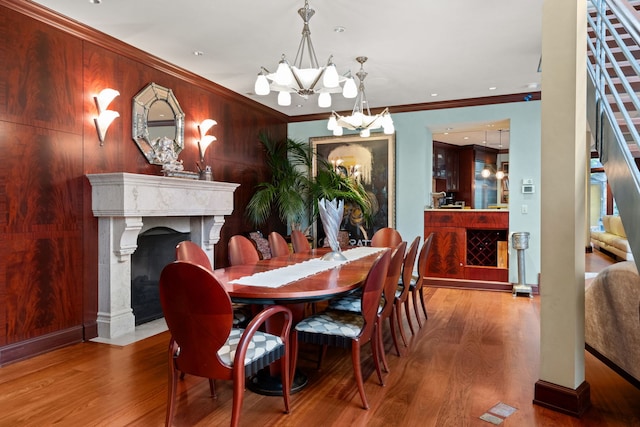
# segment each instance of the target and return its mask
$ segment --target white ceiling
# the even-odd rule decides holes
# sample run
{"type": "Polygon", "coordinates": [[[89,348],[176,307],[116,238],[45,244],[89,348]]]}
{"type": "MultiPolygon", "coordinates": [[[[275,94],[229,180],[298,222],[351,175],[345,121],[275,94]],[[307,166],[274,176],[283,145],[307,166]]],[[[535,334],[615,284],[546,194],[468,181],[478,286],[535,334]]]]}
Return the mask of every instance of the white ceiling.
{"type": "MultiPolygon", "coordinates": [[[[356,56],[367,56],[365,87],[371,110],[394,106],[539,91],[541,75],[538,71],[541,50],[542,0],[515,1],[511,0],[405,0],[394,2],[387,0],[309,0],[309,6],[317,12],[310,20],[311,37],[319,62],[324,64],[331,54],[339,73],[359,70],[356,56]],[[334,32],[336,26],[344,27],[344,32],[334,32]]],[[[254,82],[261,65],[273,72],[283,52],[292,63],[300,41],[303,22],[296,10],[304,6],[304,0],[278,0],[266,1],[244,0],[103,0],[97,5],[88,0],[34,0],[39,4],[107,34],[290,116],[330,112],[318,107],[315,95],[306,100],[294,94],[291,107],[279,107],[274,94],[259,96],[253,94],[254,82]],[[194,56],[194,51],[203,52],[202,56],[194,56]]],[[[338,111],[352,110],[354,101],[334,95],[332,109],[338,111]]],[[[450,124],[460,132],[466,125],[450,124]]],[[[431,131],[440,136],[445,126],[431,131]]],[[[473,129],[488,124],[470,124],[473,129]]]]}

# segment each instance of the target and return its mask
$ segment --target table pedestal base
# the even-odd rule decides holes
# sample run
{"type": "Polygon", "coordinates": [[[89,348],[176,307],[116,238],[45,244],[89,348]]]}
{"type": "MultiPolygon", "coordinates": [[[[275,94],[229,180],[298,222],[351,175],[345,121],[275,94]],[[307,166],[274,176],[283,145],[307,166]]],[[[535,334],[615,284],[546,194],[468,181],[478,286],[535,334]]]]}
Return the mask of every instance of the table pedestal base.
{"type": "MultiPolygon", "coordinates": [[[[250,378],[247,382],[247,388],[252,391],[258,394],[270,396],[282,396],[282,384],[280,376],[271,376],[268,369],[263,369],[256,375],[250,378]]],[[[292,383],[291,394],[294,394],[306,386],[308,382],[307,376],[299,371],[296,371],[292,383]]]]}

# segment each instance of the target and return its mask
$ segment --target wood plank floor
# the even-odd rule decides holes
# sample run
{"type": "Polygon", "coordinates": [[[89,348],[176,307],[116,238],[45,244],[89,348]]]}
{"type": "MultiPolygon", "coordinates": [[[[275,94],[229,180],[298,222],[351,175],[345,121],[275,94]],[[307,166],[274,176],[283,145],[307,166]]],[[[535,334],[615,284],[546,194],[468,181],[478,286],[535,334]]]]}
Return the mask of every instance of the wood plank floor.
{"type": "MultiPolygon", "coordinates": [[[[534,385],[539,378],[539,297],[512,297],[510,293],[436,288],[427,288],[426,297],[430,317],[425,325],[413,338],[401,358],[394,354],[388,332],[385,328],[390,369],[384,388],[378,384],[368,346],[362,356],[365,385],[371,408],[362,410],[352,373],[350,354],[330,348],[321,370],[315,370],[316,350],[310,347],[303,349],[298,366],[309,375],[309,386],[292,396],[292,413],[284,415],[282,398],[259,396],[247,390],[240,425],[293,426],[491,426],[479,417],[499,401],[518,409],[502,423],[507,426],[640,426],[640,390],[633,387],[592,356],[586,352],[586,379],[590,383],[592,406],[580,420],[532,404],[534,385]]],[[[164,333],[125,347],[118,347],[89,342],[68,347],[0,368],[0,426],[161,426],[164,422],[167,374],[165,351],[169,336],[164,333]]],[[[230,420],[231,384],[217,381],[218,399],[210,398],[206,380],[188,376],[181,384],[174,426],[228,425],[230,420]]]]}

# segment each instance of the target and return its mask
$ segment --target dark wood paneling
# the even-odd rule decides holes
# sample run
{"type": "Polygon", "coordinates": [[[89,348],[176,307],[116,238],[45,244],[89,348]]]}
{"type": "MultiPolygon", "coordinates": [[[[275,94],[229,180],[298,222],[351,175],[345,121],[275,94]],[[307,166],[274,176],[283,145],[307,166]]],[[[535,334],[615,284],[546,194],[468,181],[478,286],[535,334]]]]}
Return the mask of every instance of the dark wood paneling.
{"type": "Polygon", "coordinates": [[[0,122],[0,134],[4,135],[2,149],[8,155],[0,167],[0,183],[2,190],[1,230],[5,239],[0,257],[3,261],[0,270],[4,312],[2,329],[6,334],[3,344],[12,343],[82,324],[82,140],[80,136],[21,125],[0,122]]]}
{"type": "Polygon", "coordinates": [[[0,50],[1,54],[0,81],[0,120],[57,130],[77,134],[81,133],[82,127],[78,119],[82,111],[82,64],[81,55],[82,41],[30,19],[26,20],[17,13],[1,7],[0,20],[0,50]]]}
{"type": "MultiPolygon", "coordinates": [[[[232,234],[245,233],[253,228],[244,218],[244,209],[257,183],[270,178],[257,136],[264,131],[278,138],[286,138],[286,116],[100,33],[64,19],[29,3],[0,0],[0,148],[7,159],[0,164],[0,224],[5,242],[0,253],[0,359],[5,363],[81,339],[82,330],[86,339],[96,336],[98,265],[98,223],[91,210],[91,187],[85,175],[89,173],[124,172],[159,175],[162,168],[148,164],[131,137],[131,104],[133,96],[150,82],[171,88],[185,113],[185,149],[180,157],[187,170],[195,170],[198,159],[196,124],[208,117],[219,122],[211,133],[219,139],[207,150],[205,163],[213,166],[214,180],[240,183],[234,198],[235,210],[226,220],[216,251],[216,266],[227,266],[227,241],[232,234]],[[121,113],[109,128],[104,145],[100,146],[93,121],[97,113],[93,96],[107,86],[120,92],[109,108],[121,113]]],[[[283,226],[276,221],[268,224],[262,232],[283,226]]]]}

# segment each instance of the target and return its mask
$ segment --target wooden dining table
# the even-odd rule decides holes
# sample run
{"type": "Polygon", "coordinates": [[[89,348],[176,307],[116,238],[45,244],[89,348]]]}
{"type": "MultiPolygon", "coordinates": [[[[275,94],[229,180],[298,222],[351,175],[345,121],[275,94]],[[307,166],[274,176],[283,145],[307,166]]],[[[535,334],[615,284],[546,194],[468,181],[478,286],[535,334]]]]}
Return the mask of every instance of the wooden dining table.
{"type": "MultiPolygon", "coordinates": [[[[378,252],[372,253],[331,268],[276,287],[253,286],[244,284],[232,283],[236,280],[259,273],[278,269],[321,257],[331,250],[327,248],[319,248],[307,253],[292,253],[288,255],[262,260],[253,265],[238,265],[213,270],[213,274],[225,288],[233,302],[261,305],[285,305],[292,310],[294,325],[304,317],[306,303],[326,300],[350,293],[362,285],[375,259],[386,249],[378,248],[378,252]]],[[[278,364],[272,364],[269,371],[252,379],[247,385],[252,391],[268,395],[277,395],[282,393],[278,364]]],[[[298,372],[292,380],[292,394],[306,386],[306,376],[298,372]]],[[[267,322],[266,331],[277,330],[278,325],[267,322]]]]}

